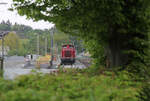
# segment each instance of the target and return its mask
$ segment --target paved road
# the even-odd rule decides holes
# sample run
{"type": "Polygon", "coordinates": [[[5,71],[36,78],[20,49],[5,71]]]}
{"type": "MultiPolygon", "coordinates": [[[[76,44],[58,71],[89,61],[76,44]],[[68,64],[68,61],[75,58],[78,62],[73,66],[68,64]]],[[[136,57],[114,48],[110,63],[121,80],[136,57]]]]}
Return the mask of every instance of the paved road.
{"type": "Polygon", "coordinates": [[[18,68],[22,68],[24,66],[25,62],[24,60],[25,60],[23,56],[13,56],[9,57],[5,57],[4,64],[4,69],[13,69],[16,68],[14,69],[18,68]]]}
{"type": "MultiPolygon", "coordinates": [[[[4,65],[4,78],[7,79],[13,79],[19,75],[22,75],[32,73],[32,71],[34,68],[37,72],[48,73],[59,70],[57,69],[57,65],[60,63],[56,62],[52,63],[55,64],[50,68],[52,69],[48,69],[49,64],[42,64],[40,69],[36,69],[34,60],[33,60],[29,66],[25,61],[24,57],[22,56],[13,56],[5,58],[4,65]]],[[[79,68],[81,69],[86,68],[84,65],[77,60],[75,64],[71,66],[72,65],[65,65],[64,68],[79,68]]]]}
{"type": "Polygon", "coordinates": [[[49,64],[42,64],[40,69],[36,69],[36,68],[35,63],[33,60],[30,65],[26,62],[25,63],[25,58],[22,56],[12,56],[10,57],[5,57],[4,66],[4,78],[7,79],[13,79],[19,75],[22,75],[32,73],[32,70],[35,69],[37,70],[35,71],[45,73],[49,73],[55,71],[57,71],[56,67],[57,69],[56,63],[54,63],[53,67],[50,69],[48,69],[49,64]]]}

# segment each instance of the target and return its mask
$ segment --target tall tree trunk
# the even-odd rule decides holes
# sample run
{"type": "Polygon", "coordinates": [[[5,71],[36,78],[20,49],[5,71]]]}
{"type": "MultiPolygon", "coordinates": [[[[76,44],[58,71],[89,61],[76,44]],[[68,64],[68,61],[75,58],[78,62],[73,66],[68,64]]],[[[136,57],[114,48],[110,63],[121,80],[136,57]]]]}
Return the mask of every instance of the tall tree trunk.
{"type": "Polygon", "coordinates": [[[115,35],[113,35],[109,41],[107,51],[107,59],[109,59],[109,66],[110,68],[115,67],[121,66],[123,63],[123,59],[122,58],[124,57],[122,57],[120,44],[119,37],[116,33],[115,35]]]}
{"type": "Polygon", "coordinates": [[[116,42],[116,40],[111,40],[110,44],[109,45],[110,55],[109,53],[110,63],[110,67],[122,66],[121,65],[121,59],[119,46],[116,42]]]}

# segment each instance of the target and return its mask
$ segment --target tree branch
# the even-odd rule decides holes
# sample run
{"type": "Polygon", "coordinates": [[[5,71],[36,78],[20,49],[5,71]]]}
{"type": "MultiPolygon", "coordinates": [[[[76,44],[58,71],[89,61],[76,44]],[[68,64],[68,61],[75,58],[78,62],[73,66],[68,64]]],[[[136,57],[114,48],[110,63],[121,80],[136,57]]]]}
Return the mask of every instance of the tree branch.
{"type": "Polygon", "coordinates": [[[76,4],[75,0],[71,0],[72,3],[75,4],[76,4]]]}

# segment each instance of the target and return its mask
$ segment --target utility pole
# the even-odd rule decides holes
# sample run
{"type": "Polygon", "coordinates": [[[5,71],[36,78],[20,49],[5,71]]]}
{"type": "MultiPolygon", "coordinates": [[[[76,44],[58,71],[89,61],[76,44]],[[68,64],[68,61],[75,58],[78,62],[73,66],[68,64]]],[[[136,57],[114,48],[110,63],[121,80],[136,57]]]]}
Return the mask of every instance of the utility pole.
{"type": "Polygon", "coordinates": [[[51,57],[50,66],[54,65],[53,64],[53,38],[55,27],[53,27],[52,30],[51,34],[50,32],[51,38],[51,57]]]}
{"type": "Polygon", "coordinates": [[[37,55],[41,54],[39,52],[40,49],[39,48],[39,41],[40,37],[38,33],[37,38],[37,55]]]}
{"type": "Polygon", "coordinates": [[[45,56],[47,53],[47,36],[45,39],[45,56]]]}
{"type": "Polygon", "coordinates": [[[2,57],[4,60],[4,37],[2,37],[2,57]]]}
{"type": "Polygon", "coordinates": [[[0,62],[1,60],[1,72],[0,73],[2,77],[3,75],[3,68],[4,64],[3,66],[4,62],[4,35],[2,35],[1,39],[2,37],[2,43],[1,48],[2,48],[0,62]]]}
{"type": "MultiPolygon", "coordinates": [[[[8,31],[4,31],[6,32],[3,31],[1,32],[0,33],[0,39],[2,39],[2,47],[1,45],[2,49],[2,55],[1,53],[2,56],[0,58],[1,63],[0,64],[0,76],[3,76],[3,69],[4,55],[4,36],[10,32],[8,31]]],[[[9,3],[4,2],[0,2],[0,5],[7,5],[9,3]]]]}

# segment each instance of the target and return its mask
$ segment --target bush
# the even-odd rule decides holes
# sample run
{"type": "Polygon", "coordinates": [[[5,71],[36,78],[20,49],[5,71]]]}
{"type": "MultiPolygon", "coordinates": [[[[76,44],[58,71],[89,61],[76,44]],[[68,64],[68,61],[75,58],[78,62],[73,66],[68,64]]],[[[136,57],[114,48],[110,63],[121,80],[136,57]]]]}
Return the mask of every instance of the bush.
{"type": "Polygon", "coordinates": [[[139,99],[139,101],[149,101],[150,99],[150,84],[147,84],[143,85],[143,86],[139,92],[138,96],[137,96],[139,99]]]}
{"type": "Polygon", "coordinates": [[[118,74],[121,76],[114,75],[116,74],[110,72],[106,72],[102,75],[89,76],[87,73],[80,73],[84,71],[69,70],[65,70],[65,73],[61,72],[57,74],[53,74],[49,75],[50,74],[43,74],[45,75],[38,73],[39,74],[34,74],[23,76],[18,77],[16,80],[12,81],[8,81],[1,79],[0,80],[0,101],[137,101],[137,100],[136,96],[139,84],[134,82],[131,82],[128,78],[126,74],[123,75],[122,73],[118,74]]]}

